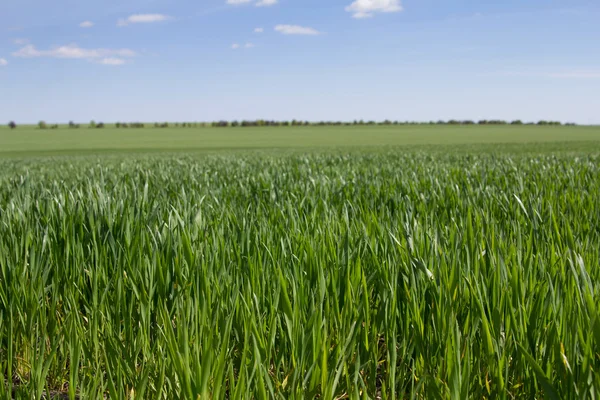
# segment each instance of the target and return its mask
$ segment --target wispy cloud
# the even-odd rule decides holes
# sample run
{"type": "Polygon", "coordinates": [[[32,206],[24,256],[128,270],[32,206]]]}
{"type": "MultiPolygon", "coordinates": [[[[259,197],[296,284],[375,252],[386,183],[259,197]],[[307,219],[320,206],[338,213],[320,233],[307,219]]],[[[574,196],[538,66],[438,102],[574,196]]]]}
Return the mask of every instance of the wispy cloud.
{"type": "Polygon", "coordinates": [[[278,2],[278,0],[261,0],[254,4],[258,7],[266,7],[276,5],[278,2]]]}
{"type": "Polygon", "coordinates": [[[29,39],[23,38],[17,38],[13,40],[13,43],[17,45],[25,45],[29,43],[30,42],[29,39]]]}
{"type": "Polygon", "coordinates": [[[74,44],[56,47],[46,50],[39,50],[33,45],[28,45],[13,53],[13,57],[26,58],[47,58],[70,59],[83,59],[89,61],[106,65],[121,65],[125,63],[125,58],[131,58],[136,56],[135,52],[129,49],[107,49],[103,48],[91,49],[82,48],[74,44]]]}
{"type": "Polygon", "coordinates": [[[8,61],[6,59],[2,58],[0,58],[0,67],[3,67],[8,65],[8,61]]]}
{"type": "Polygon", "coordinates": [[[232,50],[237,50],[241,48],[250,49],[255,47],[255,44],[250,42],[248,42],[243,45],[243,46],[237,43],[232,44],[231,47],[232,50]]]}
{"type": "Polygon", "coordinates": [[[265,7],[272,6],[278,4],[278,0],[226,0],[226,3],[230,5],[240,5],[249,4],[254,2],[255,7],[265,7]]]}
{"type": "Polygon", "coordinates": [[[260,27],[254,29],[254,33],[262,33],[264,32],[264,28],[260,27]]]}
{"type": "Polygon", "coordinates": [[[274,27],[275,31],[279,32],[285,35],[319,35],[320,33],[319,31],[313,28],[309,27],[305,27],[297,25],[289,25],[281,24],[274,27]]]}
{"type": "Polygon", "coordinates": [[[78,25],[82,28],[90,28],[94,26],[95,24],[93,22],[89,21],[85,21],[81,23],[78,25]]]}
{"type": "Polygon", "coordinates": [[[505,71],[497,73],[489,74],[488,75],[496,76],[517,77],[545,78],[562,79],[600,79],[600,69],[565,69],[561,70],[521,70],[505,71]]]}
{"type": "Polygon", "coordinates": [[[400,0],[357,0],[345,8],[346,11],[352,13],[354,18],[360,19],[373,17],[375,13],[388,13],[399,12],[403,10],[400,0]]]}
{"type": "Polygon", "coordinates": [[[560,78],[567,79],[571,78],[578,79],[600,79],[600,71],[573,71],[569,72],[558,72],[550,73],[546,74],[547,77],[554,78],[560,78]]]}
{"type": "Polygon", "coordinates": [[[122,27],[127,26],[131,24],[150,23],[162,22],[171,19],[171,17],[163,14],[136,14],[132,15],[125,19],[118,19],[117,25],[122,27]]]}
{"type": "Polygon", "coordinates": [[[126,60],[118,58],[110,57],[109,58],[105,58],[101,59],[98,63],[105,65],[113,66],[117,66],[122,65],[126,63],[126,60]]]}

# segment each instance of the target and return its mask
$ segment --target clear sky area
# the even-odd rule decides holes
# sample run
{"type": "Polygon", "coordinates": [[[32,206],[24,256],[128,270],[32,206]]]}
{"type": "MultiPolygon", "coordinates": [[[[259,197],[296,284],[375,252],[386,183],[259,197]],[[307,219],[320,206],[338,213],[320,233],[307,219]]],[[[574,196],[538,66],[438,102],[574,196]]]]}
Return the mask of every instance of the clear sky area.
{"type": "Polygon", "coordinates": [[[444,119],[491,119],[554,120],[584,124],[600,124],[600,1],[506,0],[502,1],[462,0],[167,0],[1,0],[0,5],[0,120],[22,123],[80,121],[208,121],[224,119],[382,120],[421,121],[444,119]]]}

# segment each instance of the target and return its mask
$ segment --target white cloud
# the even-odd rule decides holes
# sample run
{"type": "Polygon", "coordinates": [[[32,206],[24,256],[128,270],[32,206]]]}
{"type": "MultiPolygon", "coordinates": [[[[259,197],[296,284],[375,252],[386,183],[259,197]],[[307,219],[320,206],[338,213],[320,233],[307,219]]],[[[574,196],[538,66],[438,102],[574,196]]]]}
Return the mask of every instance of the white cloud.
{"type": "Polygon", "coordinates": [[[278,0],[260,0],[255,4],[257,8],[258,7],[266,7],[276,5],[278,2],[278,0]]]}
{"type": "Polygon", "coordinates": [[[264,28],[260,27],[254,29],[254,33],[262,33],[264,32],[264,28]]]}
{"type": "Polygon", "coordinates": [[[274,29],[279,32],[285,35],[319,35],[320,33],[319,31],[313,28],[309,27],[304,27],[296,25],[277,25],[274,29]]]}
{"type": "Polygon", "coordinates": [[[2,58],[0,58],[0,67],[3,67],[8,65],[8,61],[6,59],[2,58]]]}
{"type": "Polygon", "coordinates": [[[115,66],[122,65],[126,63],[127,62],[123,59],[111,57],[107,58],[105,58],[100,60],[99,63],[104,65],[115,66]]]}
{"type": "Polygon", "coordinates": [[[226,3],[230,5],[242,5],[251,3],[255,1],[257,1],[253,4],[257,7],[265,7],[272,6],[278,4],[278,0],[226,0],[226,3]]]}
{"type": "Polygon", "coordinates": [[[353,18],[360,19],[369,18],[373,17],[373,14],[371,13],[361,12],[357,12],[353,14],[353,18]]]}
{"type": "Polygon", "coordinates": [[[356,0],[344,9],[347,11],[353,13],[353,17],[359,19],[372,17],[376,13],[386,13],[399,12],[403,10],[400,0],[356,0]]]}
{"type": "Polygon", "coordinates": [[[105,49],[101,48],[95,49],[87,49],[79,47],[74,44],[63,46],[55,47],[49,50],[39,50],[33,45],[28,45],[13,53],[13,57],[28,58],[39,58],[44,57],[48,58],[71,59],[82,59],[106,65],[121,65],[125,63],[124,58],[136,57],[136,53],[129,49],[105,49]]]}
{"type": "Polygon", "coordinates": [[[85,21],[81,23],[78,25],[82,28],[90,28],[94,26],[95,24],[93,22],[89,21],[85,21]]]}
{"type": "Polygon", "coordinates": [[[248,42],[243,45],[243,46],[237,43],[232,44],[231,47],[232,50],[237,50],[241,48],[249,49],[255,47],[255,44],[250,42],[248,42]]]}
{"type": "Polygon", "coordinates": [[[13,43],[17,45],[25,45],[29,43],[30,42],[29,39],[23,38],[17,38],[13,40],[13,43]]]}
{"type": "Polygon", "coordinates": [[[125,19],[119,19],[117,23],[118,26],[126,26],[130,24],[145,23],[152,23],[165,21],[171,19],[169,16],[161,14],[136,14],[132,15],[125,19]]]}

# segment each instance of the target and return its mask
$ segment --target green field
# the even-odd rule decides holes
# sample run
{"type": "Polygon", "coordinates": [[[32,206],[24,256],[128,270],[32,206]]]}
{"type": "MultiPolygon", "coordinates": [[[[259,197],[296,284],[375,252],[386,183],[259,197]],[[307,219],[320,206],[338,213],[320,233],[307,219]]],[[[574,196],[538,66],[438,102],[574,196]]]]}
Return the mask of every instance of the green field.
{"type": "Polygon", "coordinates": [[[0,129],[0,356],[0,398],[38,399],[49,394],[86,399],[313,399],[489,398],[510,399],[594,399],[600,392],[600,127],[408,127],[215,129],[72,130],[0,129]]]}
{"type": "Polygon", "coordinates": [[[172,128],[118,129],[110,127],[102,129],[70,129],[63,127],[57,130],[41,130],[34,127],[20,127],[12,131],[7,128],[0,128],[0,154],[67,154],[87,152],[104,152],[127,151],[145,152],[152,151],[206,151],[239,149],[268,149],[275,148],[290,149],[328,147],[380,147],[412,145],[439,145],[493,143],[534,143],[576,141],[600,141],[600,126],[553,126],[549,127],[529,126],[451,126],[407,125],[403,126],[299,127],[233,128],[172,128]]]}

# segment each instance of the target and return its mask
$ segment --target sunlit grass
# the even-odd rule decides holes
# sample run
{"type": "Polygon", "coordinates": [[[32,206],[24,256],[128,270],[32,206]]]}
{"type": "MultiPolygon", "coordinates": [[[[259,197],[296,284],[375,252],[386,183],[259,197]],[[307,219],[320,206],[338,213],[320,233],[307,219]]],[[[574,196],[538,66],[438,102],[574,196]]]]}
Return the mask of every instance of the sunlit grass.
{"type": "Polygon", "coordinates": [[[597,398],[600,385],[600,157],[594,152],[487,152],[406,151],[303,154],[258,154],[193,157],[168,155],[10,161],[0,162],[0,376],[0,398],[34,398],[57,392],[84,398],[196,399],[337,398],[597,398]]]}

